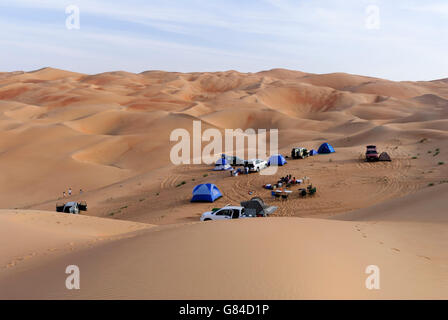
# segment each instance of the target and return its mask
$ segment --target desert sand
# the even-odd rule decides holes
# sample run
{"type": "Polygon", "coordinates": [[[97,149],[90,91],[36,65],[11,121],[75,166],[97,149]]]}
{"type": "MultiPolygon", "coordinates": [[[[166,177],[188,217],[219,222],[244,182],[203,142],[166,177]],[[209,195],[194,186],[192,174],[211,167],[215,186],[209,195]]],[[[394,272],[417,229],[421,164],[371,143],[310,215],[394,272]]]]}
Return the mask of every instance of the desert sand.
{"type": "Polygon", "coordinates": [[[3,244],[0,254],[0,298],[60,299],[71,298],[311,299],[315,298],[360,299],[448,298],[448,219],[446,214],[448,127],[448,83],[446,79],[424,82],[399,82],[342,73],[320,75],[280,69],[247,74],[234,71],[209,73],[175,73],[152,71],[135,74],[121,71],[90,75],[49,68],[31,72],[0,73],[0,209],[0,236],[3,244]],[[201,120],[203,129],[279,129],[279,151],[287,156],[293,147],[317,148],[324,141],[331,142],[337,153],[290,161],[274,177],[255,174],[233,178],[227,172],[213,172],[210,165],[172,165],[169,159],[171,131],[180,127],[191,131],[193,120],[201,120]],[[199,223],[202,212],[231,203],[235,205],[253,196],[259,196],[280,208],[272,218],[223,222],[199,223]],[[275,202],[261,186],[287,174],[300,178],[307,175],[319,191],[313,198],[292,197],[287,201],[275,202]],[[214,182],[225,195],[213,204],[190,204],[191,192],[196,183],[214,182]],[[87,200],[89,211],[78,216],[55,213],[55,204],[69,186],[75,191],[69,200],[87,200]],[[76,292],[65,289],[65,265],[79,264],[82,275],[82,289],[76,292]],[[362,158],[367,144],[374,144],[391,155],[393,162],[365,163],[362,158]],[[381,290],[367,290],[365,286],[365,267],[377,264],[381,270],[381,290]]]}

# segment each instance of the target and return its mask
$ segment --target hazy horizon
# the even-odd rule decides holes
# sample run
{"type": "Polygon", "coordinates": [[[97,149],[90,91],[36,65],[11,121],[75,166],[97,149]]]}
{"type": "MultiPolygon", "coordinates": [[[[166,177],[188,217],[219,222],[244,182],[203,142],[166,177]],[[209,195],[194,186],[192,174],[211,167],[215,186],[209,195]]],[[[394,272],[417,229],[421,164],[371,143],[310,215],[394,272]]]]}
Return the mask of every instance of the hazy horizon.
{"type": "Polygon", "coordinates": [[[137,73],[149,70],[161,70],[171,72],[210,72],[234,70],[244,73],[280,68],[318,74],[340,72],[396,80],[422,81],[448,78],[448,62],[445,58],[448,45],[443,39],[448,38],[448,4],[435,0],[425,2],[400,0],[393,3],[379,0],[365,1],[303,1],[271,0],[239,2],[235,1],[149,1],[132,0],[124,4],[114,1],[5,0],[0,5],[1,44],[4,50],[0,51],[0,71],[29,71],[49,67],[90,74],[121,70],[137,73]]]}

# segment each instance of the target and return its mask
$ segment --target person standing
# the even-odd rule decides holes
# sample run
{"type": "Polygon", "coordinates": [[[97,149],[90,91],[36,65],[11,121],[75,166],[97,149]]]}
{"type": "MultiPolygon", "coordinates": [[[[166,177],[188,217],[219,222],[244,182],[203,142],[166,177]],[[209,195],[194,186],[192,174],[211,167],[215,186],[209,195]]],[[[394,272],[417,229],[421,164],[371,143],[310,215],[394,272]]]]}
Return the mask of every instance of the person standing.
{"type": "Polygon", "coordinates": [[[72,191],[71,187],[69,187],[68,192],[68,196],[71,196],[72,195],[72,191]]]}

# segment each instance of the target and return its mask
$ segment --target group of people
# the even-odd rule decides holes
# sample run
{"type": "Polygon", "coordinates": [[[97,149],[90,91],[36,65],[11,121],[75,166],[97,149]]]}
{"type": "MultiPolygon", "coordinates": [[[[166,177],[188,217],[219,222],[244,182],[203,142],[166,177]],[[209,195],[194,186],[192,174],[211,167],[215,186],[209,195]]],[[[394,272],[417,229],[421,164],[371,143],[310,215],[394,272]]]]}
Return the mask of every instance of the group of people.
{"type": "Polygon", "coordinates": [[[241,174],[249,174],[249,169],[246,165],[243,169],[241,168],[236,169],[238,170],[232,169],[230,171],[230,175],[233,177],[237,176],[241,174]]]}
{"type": "Polygon", "coordinates": [[[267,184],[263,185],[264,188],[270,190],[275,190],[280,189],[285,190],[285,188],[289,187],[292,185],[298,184],[302,184],[305,180],[309,178],[305,177],[302,179],[296,179],[296,177],[292,177],[292,175],[288,175],[283,177],[282,177],[278,180],[276,184],[272,185],[273,184],[267,184]]]}
{"type": "Polygon", "coordinates": [[[280,188],[283,184],[287,185],[296,184],[300,184],[304,181],[300,179],[296,179],[296,177],[292,177],[292,175],[288,175],[284,177],[282,177],[278,180],[277,184],[280,188]]]}
{"type": "MultiPolygon", "coordinates": [[[[73,192],[71,187],[69,187],[66,193],[65,189],[63,192],[63,198],[69,197],[73,195],[72,194],[73,192]]],[[[81,193],[82,195],[83,191],[81,188],[79,191],[80,195],[81,193]]]]}

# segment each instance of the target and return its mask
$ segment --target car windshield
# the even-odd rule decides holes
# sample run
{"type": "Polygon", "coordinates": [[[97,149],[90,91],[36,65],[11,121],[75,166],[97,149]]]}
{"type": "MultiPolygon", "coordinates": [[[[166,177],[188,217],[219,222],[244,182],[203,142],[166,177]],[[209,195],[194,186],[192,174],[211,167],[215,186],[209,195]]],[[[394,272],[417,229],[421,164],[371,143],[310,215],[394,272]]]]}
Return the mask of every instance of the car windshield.
{"type": "Polygon", "coordinates": [[[368,149],[367,154],[376,154],[378,153],[374,150],[369,150],[368,149]]]}

